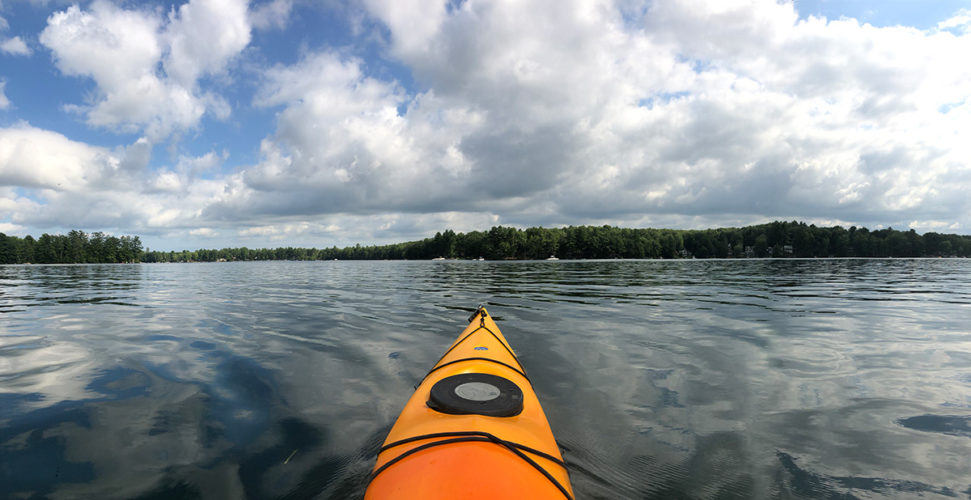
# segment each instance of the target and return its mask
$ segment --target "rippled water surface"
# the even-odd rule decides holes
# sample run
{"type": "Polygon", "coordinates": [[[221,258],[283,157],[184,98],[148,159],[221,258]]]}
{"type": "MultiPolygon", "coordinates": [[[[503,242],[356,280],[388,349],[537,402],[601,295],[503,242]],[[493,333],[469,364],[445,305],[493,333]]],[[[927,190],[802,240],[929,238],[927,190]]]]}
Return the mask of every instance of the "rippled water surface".
{"type": "Polygon", "coordinates": [[[922,260],[565,261],[555,262],[286,262],[150,265],[0,266],[0,498],[360,498],[379,445],[416,384],[465,325],[469,310],[485,302],[528,370],[568,462],[577,498],[971,498],[971,263],[967,259],[922,260]]]}

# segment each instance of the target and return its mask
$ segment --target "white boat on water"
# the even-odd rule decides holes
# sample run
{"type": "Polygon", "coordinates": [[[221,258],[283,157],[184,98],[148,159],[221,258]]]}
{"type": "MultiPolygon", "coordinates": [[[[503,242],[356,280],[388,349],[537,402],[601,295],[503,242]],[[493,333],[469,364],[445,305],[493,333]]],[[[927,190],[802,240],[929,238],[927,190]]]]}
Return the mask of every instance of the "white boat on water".
{"type": "Polygon", "coordinates": [[[545,260],[549,261],[556,261],[560,260],[554,255],[551,255],[550,257],[545,260]]]}
{"type": "Polygon", "coordinates": [[[437,257],[432,259],[434,261],[442,261],[447,260],[443,257],[437,257]]]}

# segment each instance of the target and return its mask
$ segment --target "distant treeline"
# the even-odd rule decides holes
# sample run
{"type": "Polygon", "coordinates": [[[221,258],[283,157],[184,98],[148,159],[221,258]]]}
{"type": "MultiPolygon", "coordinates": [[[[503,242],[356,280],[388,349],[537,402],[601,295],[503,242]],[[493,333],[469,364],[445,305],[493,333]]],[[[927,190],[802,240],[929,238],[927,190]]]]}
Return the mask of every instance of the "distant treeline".
{"type": "Polygon", "coordinates": [[[66,235],[55,235],[43,234],[36,240],[30,235],[21,238],[0,233],[0,264],[37,263],[115,263],[140,261],[143,255],[142,245],[139,236],[125,236],[117,237],[98,232],[90,234],[77,230],[72,230],[66,235]]]}
{"type": "Polygon", "coordinates": [[[891,228],[872,231],[865,228],[821,227],[794,221],[771,223],[744,227],[701,230],[635,229],[606,226],[574,226],[563,228],[529,228],[524,230],[499,226],[483,231],[460,233],[448,230],[422,240],[394,244],[323,249],[284,247],[273,249],[234,248],[173,251],[143,251],[139,236],[110,236],[100,232],[90,233],[74,230],[65,235],[44,234],[36,240],[30,236],[21,238],[0,233],[0,264],[37,263],[197,262],[271,260],[327,260],[430,259],[438,257],[465,259],[543,259],[553,256],[563,259],[642,258],[849,257],[971,257],[971,236],[930,232],[920,235],[913,230],[898,231],[891,228]]]}
{"type": "Polygon", "coordinates": [[[700,230],[634,229],[605,226],[574,226],[563,228],[529,228],[524,230],[499,226],[483,231],[459,233],[449,230],[438,233],[432,238],[395,244],[322,249],[285,247],[270,249],[231,248],[175,252],[147,251],[142,256],[143,262],[168,262],[258,260],[327,260],[430,259],[438,257],[465,259],[543,259],[553,256],[563,259],[650,258],[842,257],[971,257],[971,236],[933,233],[917,234],[914,230],[898,231],[891,228],[872,231],[865,228],[821,227],[794,221],[771,223],[746,227],[700,230]]]}

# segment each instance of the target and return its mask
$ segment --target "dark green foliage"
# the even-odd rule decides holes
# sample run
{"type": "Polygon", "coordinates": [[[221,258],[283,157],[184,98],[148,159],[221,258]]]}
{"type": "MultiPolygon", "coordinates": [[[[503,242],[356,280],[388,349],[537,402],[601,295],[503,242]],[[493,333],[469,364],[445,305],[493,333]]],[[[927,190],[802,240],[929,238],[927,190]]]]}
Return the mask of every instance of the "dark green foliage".
{"type": "Polygon", "coordinates": [[[563,259],[647,258],[842,257],[971,257],[971,236],[930,232],[920,236],[914,230],[896,231],[891,228],[871,231],[853,226],[847,230],[839,226],[824,228],[795,221],[777,222],[740,228],[725,228],[701,230],[636,229],[607,226],[572,226],[564,228],[533,227],[523,230],[510,227],[496,226],[487,231],[460,233],[448,230],[422,240],[387,245],[320,248],[285,247],[270,249],[229,248],[174,252],[143,251],[138,237],[116,237],[97,232],[90,234],[75,230],[66,235],[43,235],[35,241],[30,235],[20,239],[0,233],[0,264],[29,262],[37,263],[116,262],[197,262],[271,260],[368,260],[429,259],[437,257],[468,259],[544,259],[553,255],[563,259]]]}
{"type": "Polygon", "coordinates": [[[133,262],[141,260],[143,252],[139,236],[127,236],[117,237],[98,232],[89,235],[80,230],[72,230],[66,235],[55,235],[43,234],[37,241],[30,235],[20,238],[0,233],[0,264],[35,263],[39,264],[60,263],[110,263],[133,262]]]}
{"type": "Polygon", "coordinates": [[[488,231],[461,233],[447,230],[427,239],[387,245],[316,249],[293,248],[259,249],[235,248],[174,252],[146,252],[142,261],[151,262],[262,260],[366,260],[431,259],[437,257],[468,259],[544,259],[553,255],[565,259],[652,258],[835,257],[906,257],[971,256],[971,236],[930,233],[922,236],[912,230],[905,232],[886,229],[872,232],[854,227],[847,230],[841,227],[822,228],[799,222],[778,222],[741,228],[726,228],[702,230],[636,229],[607,226],[572,226],[564,228],[532,227],[524,230],[496,225],[488,231]]]}

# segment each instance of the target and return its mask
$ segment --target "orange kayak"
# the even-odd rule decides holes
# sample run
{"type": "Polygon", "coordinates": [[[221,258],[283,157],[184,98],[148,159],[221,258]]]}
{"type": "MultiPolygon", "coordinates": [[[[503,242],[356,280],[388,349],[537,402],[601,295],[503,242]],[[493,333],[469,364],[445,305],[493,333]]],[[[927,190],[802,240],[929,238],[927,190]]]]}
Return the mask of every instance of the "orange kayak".
{"type": "Polygon", "coordinates": [[[548,422],[524,369],[487,311],[481,307],[470,317],[470,323],[421,382],[396,421],[381,449],[365,495],[366,500],[392,499],[573,499],[573,494],[566,468],[548,422]]]}

